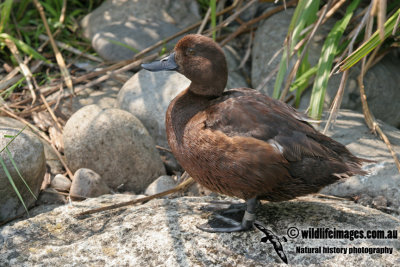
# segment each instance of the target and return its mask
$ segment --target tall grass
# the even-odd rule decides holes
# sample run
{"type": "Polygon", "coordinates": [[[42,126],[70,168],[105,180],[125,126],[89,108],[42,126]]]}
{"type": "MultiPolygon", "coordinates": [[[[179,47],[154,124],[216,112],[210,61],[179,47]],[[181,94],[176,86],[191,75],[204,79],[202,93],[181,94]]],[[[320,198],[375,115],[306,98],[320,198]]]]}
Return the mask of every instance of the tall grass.
{"type": "Polygon", "coordinates": [[[215,31],[216,23],[216,0],[210,0],[211,15],[211,20],[212,36],[213,40],[216,40],[216,29],[215,31]]]}
{"type": "MultiPolygon", "coordinates": [[[[274,86],[273,97],[284,100],[287,88],[295,94],[295,104],[298,105],[302,94],[307,87],[312,86],[311,98],[308,111],[310,116],[315,119],[321,118],[328,81],[332,72],[334,61],[345,57],[344,53],[349,52],[350,39],[355,38],[352,34],[354,29],[358,25],[354,23],[350,23],[355,17],[355,11],[357,8],[366,10],[365,3],[359,0],[345,1],[327,1],[322,8],[319,0],[307,1],[309,0],[300,0],[297,5],[289,27],[287,36],[274,86]],[[314,66],[310,65],[308,58],[307,44],[310,40],[313,27],[318,24],[318,20],[324,21],[325,14],[322,9],[325,8],[330,11],[336,9],[336,5],[344,5],[340,8],[344,9],[343,15],[336,15],[340,18],[331,29],[324,42],[318,63],[314,66]],[[294,67],[289,65],[290,60],[296,55],[300,63],[294,67]]],[[[366,14],[372,16],[376,15],[379,21],[387,14],[391,15],[382,26],[378,24],[378,28],[372,37],[349,56],[344,59],[340,65],[340,71],[344,71],[355,64],[375,48],[384,43],[391,35],[395,35],[400,31],[396,27],[396,21],[398,21],[400,16],[400,1],[389,2],[386,10],[386,0],[372,2],[372,4],[379,3],[378,14],[366,14]]],[[[357,40],[361,40],[364,32],[360,30],[357,40]]],[[[395,38],[392,42],[396,42],[395,38]]]]}
{"type": "MultiPolygon", "coordinates": [[[[43,56],[38,53],[37,49],[43,42],[38,38],[42,34],[46,35],[46,31],[39,14],[37,10],[34,6],[31,0],[22,0],[18,1],[12,0],[6,0],[0,4],[0,57],[11,62],[10,54],[5,47],[5,39],[11,40],[23,54],[44,60],[43,56]]],[[[62,13],[64,0],[45,0],[40,2],[44,8],[49,26],[52,32],[57,34],[57,40],[63,42],[83,51],[88,49],[89,45],[80,38],[77,32],[79,28],[78,19],[92,10],[92,9],[103,1],[99,0],[81,1],[75,0],[68,0],[65,14],[62,13]]]]}

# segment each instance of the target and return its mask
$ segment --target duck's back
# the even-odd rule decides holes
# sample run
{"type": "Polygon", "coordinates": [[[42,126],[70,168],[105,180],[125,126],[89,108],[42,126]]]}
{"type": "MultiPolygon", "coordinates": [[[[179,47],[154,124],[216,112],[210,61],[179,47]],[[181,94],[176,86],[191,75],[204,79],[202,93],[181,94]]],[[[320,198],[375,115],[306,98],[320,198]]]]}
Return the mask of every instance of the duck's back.
{"type": "Polygon", "coordinates": [[[226,91],[221,97],[211,100],[203,100],[195,99],[194,103],[198,103],[198,107],[174,105],[174,101],[167,114],[167,125],[168,139],[172,150],[184,169],[198,182],[212,190],[224,194],[247,199],[255,197],[272,201],[288,200],[298,196],[317,192],[323,187],[341,178],[364,173],[359,167],[363,160],[354,156],[341,144],[315,130],[311,125],[306,122],[307,118],[291,107],[281,102],[270,98],[252,89],[241,88],[226,91]],[[182,126],[174,125],[178,120],[182,126]],[[184,113],[186,118],[181,118],[184,113]],[[175,108],[176,112],[171,111],[175,108]]]}

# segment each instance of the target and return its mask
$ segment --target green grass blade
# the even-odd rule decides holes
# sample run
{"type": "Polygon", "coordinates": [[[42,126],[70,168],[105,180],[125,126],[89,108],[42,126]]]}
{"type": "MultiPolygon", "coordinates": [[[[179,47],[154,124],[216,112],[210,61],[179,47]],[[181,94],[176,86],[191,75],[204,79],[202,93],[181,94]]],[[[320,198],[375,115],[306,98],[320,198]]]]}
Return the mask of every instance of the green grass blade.
{"type": "Polygon", "coordinates": [[[41,1],[42,6],[43,5],[45,13],[50,13],[50,15],[51,15],[53,19],[58,19],[60,15],[61,10],[60,8],[58,13],[55,8],[50,4],[45,2],[46,1],[41,1]]]}
{"type": "Polygon", "coordinates": [[[279,99],[281,91],[281,87],[287,71],[288,66],[287,65],[287,46],[285,46],[280,63],[279,68],[279,70],[277,74],[274,86],[274,89],[272,97],[276,99],[279,99]]]}
{"type": "Polygon", "coordinates": [[[308,83],[309,79],[317,72],[317,66],[315,66],[313,67],[306,70],[308,71],[303,72],[292,84],[290,88],[290,91],[298,90],[299,89],[308,83]]]}
{"type": "Polygon", "coordinates": [[[300,17],[297,20],[295,26],[293,30],[293,35],[291,45],[292,43],[291,49],[293,49],[296,44],[301,40],[301,36],[300,35],[303,30],[309,25],[313,23],[317,20],[317,16],[316,15],[318,11],[319,5],[320,0],[314,0],[312,1],[303,1],[306,2],[306,3],[300,17]]]}
{"type": "Polygon", "coordinates": [[[300,0],[297,5],[290,23],[288,30],[289,33],[293,32],[295,27],[305,8],[305,6],[307,2],[306,0],[300,0]]]}
{"type": "Polygon", "coordinates": [[[0,153],[4,151],[8,146],[8,145],[14,141],[15,139],[16,138],[23,132],[28,125],[26,125],[14,136],[13,137],[6,145],[5,147],[0,150],[0,153]]]}
{"type": "Polygon", "coordinates": [[[27,208],[20,193],[19,193],[18,189],[15,184],[8,170],[2,157],[0,157],[0,164],[1,164],[4,171],[10,183],[17,195],[24,207],[29,217],[29,213],[27,208]]]}
{"type": "Polygon", "coordinates": [[[288,55],[292,54],[294,47],[302,37],[300,35],[304,28],[316,21],[316,15],[319,5],[319,1],[313,0],[315,1],[300,0],[296,8],[292,18],[289,26],[288,35],[290,38],[290,43],[289,52],[287,46],[285,46],[282,56],[276,80],[275,81],[273,95],[274,98],[279,98],[281,89],[286,73],[288,69],[287,63],[287,59],[288,55]]]}
{"type": "MultiPolygon", "coordinates": [[[[377,30],[366,42],[350,55],[341,62],[340,71],[344,71],[355,65],[359,61],[368,54],[380,44],[383,43],[379,35],[379,31],[377,30]]],[[[400,7],[386,22],[384,25],[384,35],[385,39],[391,35],[394,28],[397,17],[400,15],[400,7]]]]}
{"type": "Polygon", "coordinates": [[[353,12],[358,5],[361,0],[355,0],[350,3],[343,18],[335,24],[333,28],[328,35],[326,39],[322,48],[321,55],[317,67],[317,72],[313,87],[312,92],[310,103],[310,109],[309,114],[312,118],[316,119],[320,119],[322,114],[325,95],[326,90],[329,77],[332,66],[333,60],[338,50],[339,42],[353,14],[353,12]]]}
{"type": "Polygon", "coordinates": [[[167,52],[166,42],[164,41],[163,40],[163,45],[159,53],[159,56],[162,56],[166,54],[167,52]]]}
{"type": "Polygon", "coordinates": [[[22,41],[17,39],[13,37],[8,34],[4,33],[0,33],[0,39],[8,39],[15,43],[15,44],[20,50],[36,59],[42,60],[46,62],[46,63],[50,63],[48,60],[41,55],[34,49],[22,41]]]}
{"type": "Polygon", "coordinates": [[[16,17],[17,21],[20,21],[24,14],[28,5],[31,1],[32,0],[21,0],[18,5],[18,9],[16,13],[16,17]]]}
{"type": "Polygon", "coordinates": [[[24,75],[23,77],[14,84],[7,89],[0,93],[0,97],[4,100],[8,98],[13,92],[16,87],[17,87],[26,79],[24,75]]]}
{"type": "Polygon", "coordinates": [[[33,192],[31,190],[29,186],[25,180],[22,176],[13,158],[11,153],[8,148],[9,147],[6,147],[6,151],[11,162],[14,168],[17,172],[19,176],[29,191],[35,199],[36,201],[37,199],[37,198],[33,192]]]}
{"type": "Polygon", "coordinates": [[[13,2],[13,0],[6,0],[5,2],[0,5],[1,9],[1,13],[0,11],[1,16],[0,21],[0,33],[2,33],[4,28],[7,24],[10,17],[11,10],[13,2]]]}
{"type": "Polygon", "coordinates": [[[212,33],[212,37],[215,42],[216,38],[216,30],[215,32],[216,24],[216,0],[210,0],[210,4],[211,12],[210,17],[211,15],[211,23],[212,33]]]}
{"type": "Polygon", "coordinates": [[[302,77],[300,78],[302,79],[296,79],[294,83],[293,82],[291,86],[290,89],[291,91],[296,90],[295,105],[297,108],[299,105],[302,92],[308,87],[310,78],[316,71],[316,67],[311,68],[310,64],[308,61],[308,52],[306,52],[297,72],[296,76],[302,77]],[[292,86],[298,80],[298,82],[296,85],[295,90],[292,86]],[[306,74],[308,75],[303,75],[306,74]]]}

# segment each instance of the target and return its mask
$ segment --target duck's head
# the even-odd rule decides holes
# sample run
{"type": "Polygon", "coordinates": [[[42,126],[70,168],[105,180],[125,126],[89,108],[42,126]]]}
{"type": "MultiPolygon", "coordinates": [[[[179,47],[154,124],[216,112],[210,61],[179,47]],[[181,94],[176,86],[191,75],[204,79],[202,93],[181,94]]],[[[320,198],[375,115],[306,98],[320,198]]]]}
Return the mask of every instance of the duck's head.
{"type": "Polygon", "coordinates": [[[195,94],[206,96],[218,96],[222,94],[227,82],[227,66],[225,56],[221,47],[210,38],[196,34],[191,34],[182,38],[177,44],[174,49],[174,52],[167,57],[155,62],[144,64],[142,64],[142,67],[150,71],[160,71],[162,70],[177,71],[185,76],[193,82],[189,88],[195,94]]]}

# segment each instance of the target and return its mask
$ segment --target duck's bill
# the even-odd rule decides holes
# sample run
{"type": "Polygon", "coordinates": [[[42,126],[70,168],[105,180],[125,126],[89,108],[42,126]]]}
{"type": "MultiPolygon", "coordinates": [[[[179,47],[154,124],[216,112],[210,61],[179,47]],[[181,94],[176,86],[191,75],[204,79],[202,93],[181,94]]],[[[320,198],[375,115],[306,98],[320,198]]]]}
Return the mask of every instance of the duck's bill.
{"type": "Polygon", "coordinates": [[[178,69],[178,66],[175,61],[175,53],[176,52],[172,53],[168,56],[158,61],[147,63],[141,64],[142,67],[147,70],[155,72],[157,71],[161,71],[165,70],[169,71],[173,71],[178,69]]]}

